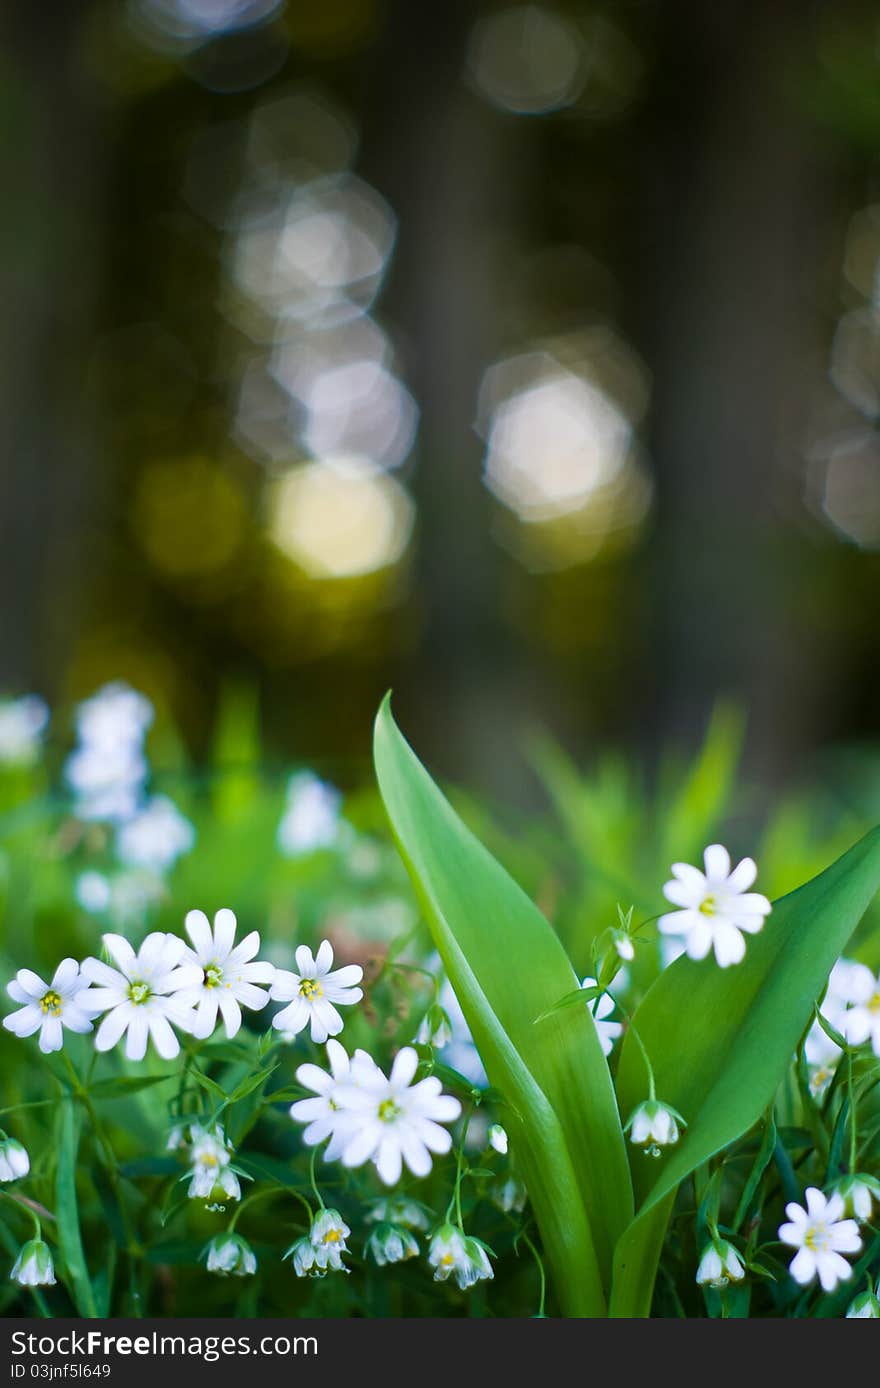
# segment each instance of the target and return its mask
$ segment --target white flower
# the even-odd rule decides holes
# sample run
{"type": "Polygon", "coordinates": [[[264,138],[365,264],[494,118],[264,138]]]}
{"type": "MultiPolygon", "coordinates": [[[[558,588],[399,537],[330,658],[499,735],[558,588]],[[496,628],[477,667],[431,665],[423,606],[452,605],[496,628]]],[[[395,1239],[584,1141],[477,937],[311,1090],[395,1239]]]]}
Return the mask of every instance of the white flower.
{"type": "Polygon", "coordinates": [[[681,909],[661,916],[658,922],[659,932],[686,936],[686,953],[693,959],[704,959],[714,947],[716,961],[722,968],[739,963],[745,955],[744,933],[758,933],[772,907],[765,896],[747,891],[755,879],[758,870],[752,858],[743,859],[732,871],[730,856],[723,846],[716,844],[708,847],[704,854],[705,873],[688,864],[678,863],[672,865],[673,879],[665,884],[663,891],[668,900],[681,909]]]}
{"type": "Polygon", "coordinates": [[[154,713],[152,705],[146,697],[120,680],[107,684],[78,706],[76,717],[77,731],[82,742],[99,746],[117,746],[121,744],[139,744],[153,721],[154,713]]]}
{"type": "Polygon", "coordinates": [[[855,965],[850,980],[849,1000],[853,1004],[842,1017],[839,1028],[851,1045],[856,1046],[870,1040],[874,1054],[880,1057],[880,976],[875,978],[870,969],[862,965],[855,965]]]}
{"type": "Polygon", "coordinates": [[[76,797],[74,812],[80,820],[122,822],[136,812],[148,766],[142,753],[137,747],[122,745],[84,745],[72,753],[65,764],[65,777],[76,797]]]}
{"type": "Polygon", "coordinates": [[[13,981],[6,986],[12,1000],[24,1006],[2,1019],[4,1027],[19,1037],[27,1037],[40,1030],[39,1047],[45,1053],[60,1050],[63,1044],[63,1028],[82,1034],[92,1031],[93,1018],[103,1009],[88,987],[89,978],[74,959],[66,958],[59,964],[49,984],[29,969],[20,970],[13,981]]]}
{"type": "Polygon", "coordinates": [[[493,1272],[483,1245],[475,1239],[466,1237],[461,1230],[447,1223],[441,1226],[433,1235],[429,1246],[428,1262],[434,1269],[434,1281],[444,1281],[453,1275],[461,1289],[467,1289],[477,1281],[492,1278],[493,1272]]]}
{"type": "Polygon", "coordinates": [[[843,1200],[845,1214],[854,1217],[861,1223],[869,1221],[871,1217],[874,1201],[880,1201],[880,1181],[869,1175],[855,1173],[838,1180],[833,1189],[843,1200]]]}
{"type": "Polygon", "coordinates": [[[482,1088],[488,1086],[488,1079],[480,1056],[473,1039],[469,1026],[450,982],[446,978],[441,988],[438,1001],[449,1021],[452,1035],[449,1044],[443,1048],[442,1060],[477,1087],[482,1088]]]}
{"type": "Polygon", "coordinates": [[[866,1290],[858,1295],[851,1303],[846,1313],[846,1318],[880,1318],[880,1301],[872,1291],[866,1290]]]}
{"type": "Polygon", "coordinates": [[[220,1125],[216,1125],[208,1132],[199,1125],[193,1125],[190,1132],[191,1149],[190,1153],[191,1177],[187,1192],[189,1198],[196,1199],[219,1198],[223,1197],[234,1200],[240,1199],[240,1186],[237,1176],[230,1168],[231,1148],[220,1125]]]}
{"type": "Polygon", "coordinates": [[[39,757],[42,734],[48,722],[49,710],[45,702],[37,696],[31,695],[17,699],[0,702],[0,763],[12,765],[29,765],[39,757]]]}
{"type": "Polygon", "coordinates": [[[342,1109],[357,1116],[358,1122],[353,1135],[345,1138],[341,1159],[345,1166],[356,1167],[371,1159],[385,1185],[393,1185],[399,1180],[404,1162],[414,1176],[423,1177],[430,1173],[432,1153],[444,1154],[451,1149],[452,1137],[440,1124],[452,1122],[459,1116],[461,1107],[457,1098],[442,1093],[441,1081],[433,1075],[413,1084],[419,1058],[413,1048],[405,1047],[395,1057],[389,1078],[377,1067],[359,1071],[356,1084],[341,1085],[336,1099],[342,1109]]]}
{"type": "Polygon", "coordinates": [[[207,1269],[220,1274],[242,1276],[252,1275],[256,1272],[257,1260],[249,1244],[239,1235],[233,1232],[215,1236],[207,1246],[207,1269]]]}
{"type": "Polygon", "coordinates": [[[290,1258],[297,1276],[304,1277],[313,1273],[317,1276],[323,1275],[323,1271],[318,1270],[316,1259],[317,1252],[309,1237],[304,1236],[294,1242],[284,1255],[282,1260],[290,1258]]]}
{"type": "Polygon", "coordinates": [[[366,1222],[386,1222],[412,1229],[427,1231],[430,1222],[424,1207],[417,1201],[402,1195],[392,1195],[378,1199],[372,1204],[366,1216],[366,1222]]]}
{"type": "Polygon", "coordinates": [[[613,941],[615,950],[621,960],[628,963],[633,961],[635,956],[635,950],[633,941],[631,937],[628,933],[621,931],[615,931],[613,941]]]}
{"type": "MultiPolygon", "coordinates": [[[[622,1032],[623,1028],[621,1023],[606,1020],[614,1010],[615,1005],[613,999],[607,992],[603,992],[590,1007],[590,1014],[593,1018],[603,1052],[607,1057],[610,1053],[615,1041],[622,1032]]],[[[597,986],[597,982],[595,978],[589,976],[584,978],[581,985],[583,989],[593,988],[597,986]]]]}
{"type": "Polygon", "coordinates": [[[347,1238],[350,1233],[350,1229],[335,1209],[323,1209],[313,1221],[309,1235],[310,1241],[315,1251],[315,1264],[318,1269],[324,1271],[336,1271],[345,1270],[342,1260],[342,1254],[347,1251],[347,1238]]]}
{"type": "Polygon", "coordinates": [[[29,1157],[26,1148],[15,1139],[7,1138],[0,1142],[0,1182],[10,1182],[23,1178],[28,1174],[30,1167],[29,1157]]]}
{"type": "Polygon", "coordinates": [[[678,1142],[680,1134],[680,1126],[687,1126],[681,1116],[668,1105],[656,1100],[646,1100],[637,1107],[625,1125],[624,1131],[631,1129],[630,1140],[634,1145],[642,1147],[647,1155],[659,1156],[661,1148],[671,1146],[678,1142]]]}
{"type": "Polygon", "coordinates": [[[286,809],[278,828],[277,841],[279,849],[285,856],[295,857],[335,845],[339,833],[341,796],[336,789],[310,772],[301,772],[292,776],[288,784],[286,809]]]}
{"type": "Polygon", "coordinates": [[[95,870],[87,870],[77,877],[74,888],[74,895],[79,905],[90,914],[100,914],[107,910],[111,904],[112,892],[110,880],[103,874],[95,870]]]}
{"type": "Polygon", "coordinates": [[[365,1245],[365,1254],[372,1257],[378,1266],[398,1263],[418,1255],[419,1249],[418,1243],[411,1233],[404,1227],[390,1223],[381,1223],[369,1236],[365,1245]]]}
{"type": "Polygon", "coordinates": [[[166,1143],[166,1151],[178,1151],[186,1148],[188,1144],[185,1125],[179,1124],[175,1124],[170,1131],[166,1143]]]}
{"type": "Polygon", "coordinates": [[[160,1057],[171,1060],[179,1054],[180,1045],[170,1023],[186,1031],[193,1031],[194,1015],[175,995],[196,985],[202,976],[199,966],[181,963],[185,948],[183,941],[164,932],[153,932],[147,936],[137,953],[124,937],[114,934],[105,934],[102,942],[118,967],[114,968],[94,958],[85,959],[81,971],[95,986],[90,991],[89,1001],[107,1014],[100,1023],[95,1039],[97,1051],[109,1051],[127,1034],[125,1053],[130,1060],[143,1060],[150,1037],[160,1057]]]}
{"type": "Polygon", "coordinates": [[[841,1254],[859,1252],[863,1246],[855,1220],[844,1218],[844,1200],[837,1193],[828,1198],[816,1187],[806,1189],[806,1209],[794,1202],[785,1205],[788,1221],[779,1227],[778,1236],[781,1241],[799,1250],[789,1265],[791,1276],[801,1285],[807,1285],[818,1275],[823,1291],[832,1292],[839,1282],[850,1277],[853,1270],[841,1254]]]}
{"type": "Polygon", "coordinates": [[[129,867],[147,868],[162,873],[169,871],[180,857],[191,849],[195,840],[195,829],[166,795],[156,795],[140,810],[117,830],[116,852],[120,862],[129,867]]]}
{"type": "Polygon", "coordinates": [[[725,1240],[716,1237],[703,1250],[695,1279],[698,1284],[721,1288],[732,1282],[742,1281],[745,1276],[745,1269],[735,1248],[725,1240]]]}
{"type": "Polygon", "coordinates": [[[498,1124],[492,1124],[489,1129],[488,1134],[488,1140],[489,1146],[499,1154],[506,1155],[508,1151],[508,1136],[504,1128],[498,1124]]]}
{"type": "Polygon", "coordinates": [[[315,956],[307,946],[301,945],[296,950],[297,973],[278,969],[269,994],[273,1000],[291,1003],[273,1017],[273,1028],[297,1034],[310,1024],[312,1040],[319,1045],[343,1030],[344,1022],[335,1005],[346,1006],[358,1002],[364,994],[357,985],[363,977],[362,967],[352,964],[331,972],[334,952],[329,941],[323,940],[315,956]]]}
{"type": "Polygon", "coordinates": [[[439,1050],[449,1045],[452,1039],[452,1027],[449,1017],[437,1003],[431,1005],[420,1023],[415,1039],[415,1044],[429,1045],[439,1050]]]}
{"type": "Polygon", "coordinates": [[[218,1010],[222,1016],[228,1039],[236,1035],[242,1023],[241,1006],[258,1011],[268,1003],[270,994],[261,985],[270,985],[277,973],[270,963],[253,960],[260,948],[260,934],[254,930],[235,946],[236,915],[227,907],[215,913],[213,931],[206,915],[200,910],[190,910],[185,917],[185,928],[193,947],[184,947],[181,963],[194,966],[200,981],[180,994],[179,1002],[195,1008],[194,1034],[202,1039],[210,1035],[216,1025],[218,1010]]]}
{"type": "Polygon", "coordinates": [[[290,1115],[295,1121],[308,1124],[302,1136],[306,1145],[315,1146],[331,1138],[324,1154],[325,1160],[335,1160],[340,1157],[347,1141],[359,1127],[357,1115],[341,1109],[338,1092],[343,1085],[356,1085],[359,1076],[377,1068],[366,1052],[358,1049],[350,1060],[342,1044],[332,1039],[327,1039],[326,1048],[330,1069],[329,1073],[311,1063],[302,1064],[296,1071],[296,1080],[317,1097],[297,1101],[290,1107],[290,1115]]]}
{"type": "Polygon", "coordinates": [[[54,1265],[49,1248],[40,1238],[29,1240],[22,1248],[10,1273],[10,1279],[26,1286],[55,1285],[54,1265]]]}
{"type": "Polygon", "coordinates": [[[507,1176],[492,1184],[489,1189],[489,1196],[493,1204],[503,1211],[509,1213],[514,1212],[519,1213],[524,1209],[528,1198],[525,1186],[515,1177],[511,1175],[507,1176]]]}

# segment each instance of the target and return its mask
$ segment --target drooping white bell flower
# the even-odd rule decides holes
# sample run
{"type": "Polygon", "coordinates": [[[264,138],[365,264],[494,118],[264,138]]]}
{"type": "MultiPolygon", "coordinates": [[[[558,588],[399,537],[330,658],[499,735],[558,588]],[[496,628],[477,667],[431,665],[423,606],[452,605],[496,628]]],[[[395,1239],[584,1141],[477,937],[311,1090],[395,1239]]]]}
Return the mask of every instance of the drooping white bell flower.
{"type": "Polygon", "coordinates": [[[661,1155],[661,1149],[674,1145],[678,1142],[681,1128],[686,1126],[685,1121],[679,1113],[668,1105],[655,1099],[649,1099],[638,1105],[624,1126],[624,1132],[629,1131],[631,1143],[642,1148],[646,1154],[655,1157],[661,1155]]]}
{"type": "Polygon", "coordinates": [[[731,1282],[739,1282],[745,1278],[745,1268],[735,1248],[728,1241],[715,1237],[703,1250],[695,1279],[698,1285],[707,1285],[717,1288],[723,1288],[731,1282]]]}
{"type": "MultiPolygon", "coordinates": [[[[623,1028],[621,1023],[608,1020],[615,1007],[614,999],[605,991],[588,1007],[594,1022],[605,1057],[609,1055],[617,1038],[621,1035],[623,1028]]],[[[584,989],[597,987],[597,980],[589,975],[583,979],[580,986],[584,989]]]]}
{"type": "Polygon", "coordinates": [[[444,1281],[453,1275],[460,1289],[465,1290],[480,1280],[492,1279],[494,1274],[484,1246],[477,1240],[466,1236],[461,1229],[447,1223],[436,1230],[431,1239],[428,1252],[428,1263],[434,1270],[434,1281],[444,1281]]]}
{"type": "Polygon", "coordinates": [[[256,1273],[257,1260],[250,1246],[245,1239],[233,1232],[216,1235],[207,1246],[207,1269],[222,1275],[247,1276],[256,1273]]]}
{"type": "Polygon", "coordinates": [[[704,871],[683,863],[672,864],[673,878],[662,888],[666,898],[679,909],[661,916],[657,925],[661,933],[684,936],[686,953],[693,959],[704,959],[713,949],[718,966],[726,967],[739,963],[745,955],[745,934],[758,933],[772,908],[767,897],[748,890],[755,881],[757,869],[753,859],[745,858],[733,869],[729,854],[722,845],[713,844],[704,851],[704,871]]]}
{"type": "Polygon", "coordinates": [[[413,1235],[403,1226],[390,1223],[381,1223],[370,1233],[364,1248],[365,1255],[373,1258],[378,1267],[399,1263],[418,1255],[419,1245],[413,1235]]]}
{"type": "Polygon", "coordinates": [[[49,1247],[42,1239],[36,1238],[29,1241],[22,1247],[10,1273],[10,1279],[24,1286],[32,1286],[55,1285],[54,1265],[49,1247]]]}
{"type": "Polygon", "coordinates": [[[297,1034],[310,1024],[311,1040],[322,1045],[329,1037],[338,1035],[344,1029],[344,1020],[336,1008],[354,1004],[362,998],[363,992],[358,986],[364,974],[360,965],[352,964],[333,970],[333,950],[328,940],[323,940],[314,956],[306,945],[299,946],[295,954],[298,972],[277,969],[270,993],[272,1000],[290,1003],[273,1017],[273,1027],[283,1032],[297,1034]]]}
{"type": "Polygon", "coordinates": [[[30,1161],[27,1151],[23,1145],[15,1139],[6,1138],[0,1142],[0,1182],[10,1182],[24,1178],[30,1170],[30,1161]]]}

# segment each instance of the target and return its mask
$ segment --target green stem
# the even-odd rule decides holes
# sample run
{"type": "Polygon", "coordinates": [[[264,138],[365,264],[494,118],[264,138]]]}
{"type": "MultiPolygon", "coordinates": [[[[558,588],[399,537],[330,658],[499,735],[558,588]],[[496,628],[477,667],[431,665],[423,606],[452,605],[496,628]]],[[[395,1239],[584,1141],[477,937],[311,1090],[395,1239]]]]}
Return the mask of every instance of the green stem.
{"type": "Polygon", "coordinates": [[[469,1126],[476,1106],[473,1100],[464,1119],[461,1137],[456,1152],[456,1176],[452,1195],[446,1213],[446,1223],[450,1222],[453,1209],[455,1210],[456,1222],[459,1229],[463,1234],[463,1224],[461,1204],[461,1189],[464,1173],[464,1150],[469,1126]]]}
{"type": "Polygon", "coordinates": [[[850,1176],[856,1171],[858,1163],[856,1099],[853,1075],[853,1060],[852,1049],[847,1052],[848,1064],[848,1072],[847,1083],[848,1087],[850,1132],[849,1167],[850,1176]]]}
{"type": "Polygon", "coordinates": [[[324,1201],[316,1181],[316,1164],[318,1153],[318,1148],[316,1146],[312,1148],[310,1162],[310,1182],[311,1188],[318,1202],[319,1210],[323,1211],[325,1207],[324,1201]]]}

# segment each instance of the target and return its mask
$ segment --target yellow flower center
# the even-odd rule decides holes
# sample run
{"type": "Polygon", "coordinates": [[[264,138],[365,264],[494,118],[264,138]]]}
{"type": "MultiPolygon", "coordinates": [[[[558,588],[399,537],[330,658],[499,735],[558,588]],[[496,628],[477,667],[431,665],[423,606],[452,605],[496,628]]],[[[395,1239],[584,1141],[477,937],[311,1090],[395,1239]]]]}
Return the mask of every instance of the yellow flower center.
{"type": "Polygon", "coordinates": [[[151,995],[151,990],[148,984],[141,982],[131,982],[128,991],[129,998],[135,1005],[141,1005],[147,1002],[151,995]]]}
{"type": "Polygon", "coordinates": [[[393,1099],[387,1098],[381,1102],[378,1108],[378,1116],[381,1122],[390,1123],[394,1121],[401,1111],[393,1099]]]}
{"type": "Polygon", "coordinates": [[[876,1013],[880,1012],[880,990],[879,990],[873,994],[867,1005],[868,1010],[872,1013],[876,1013]]]}
{"type": "Polygon", "coordinates": [[[208,988],[215,988],[220,986],[223,981],[223,971],[219,964],[213,963],[205,968],[204,986],[208,988]]]}
{"type": "Polygon", "coordinates": [[[55,1017],[60,1016],[62,1011],[62,1002],[60,997],[57,992],[50,990],[43,997],[40,1002],[40,1006],[44,1015],[55,1017]]]}
{"type": "Polygon", "coordinates": [[[440,1260],[440,1265],[446,1267],[451,1266],[454,1262],[454,1256],[450,1253],[445,1253],[440,1260]]]}
{"type": "Polygon", "coordinates": [[[216,1156],[210,1153],[208,1153],[203,1155],[200,1159],[202,1165],[209,1168],[214,1168],[218,1166],[218,1160],[216,1156]]]}
{"type": "Polygon", "coordinates": [[[701,903],[699,907],[700,913],[709,916],[716,914],[717,909],[714,897],[708,895],[701,903]]]}
{"type": "Polygon", "coordinates": [[[341,1237],[340,1232],[336,1229],[331,1229],[324,1235],[323,1242],[326,1243],[334,1244],[339,1242],[341,1237]]]}
{"type": "Polygon", "coordinates": [[[323,995],[323,989],[319,981],[315,979],[303,979],[300,984],[299,992],[306,1000],[311,1001],[321,998],[323,995]]]}

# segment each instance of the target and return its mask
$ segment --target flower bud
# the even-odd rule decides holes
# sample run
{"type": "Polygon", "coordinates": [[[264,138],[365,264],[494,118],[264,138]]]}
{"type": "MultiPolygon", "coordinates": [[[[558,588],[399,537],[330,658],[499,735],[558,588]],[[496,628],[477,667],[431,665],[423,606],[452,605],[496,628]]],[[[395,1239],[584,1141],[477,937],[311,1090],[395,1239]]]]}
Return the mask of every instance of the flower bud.
{"type": "Polygon", "coordinates": [[[508,1137],[504,1128],[499,1124],[492,1124],[488,1131],[488,1142],[492,1149],[502,1155],[506,1155],[508,1151],[508,1137]]]}

